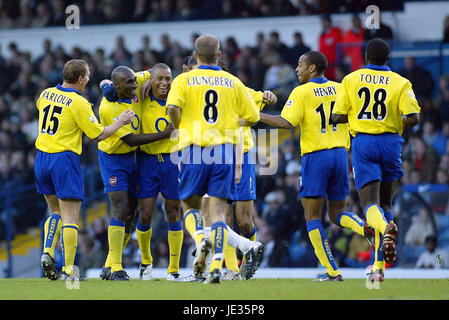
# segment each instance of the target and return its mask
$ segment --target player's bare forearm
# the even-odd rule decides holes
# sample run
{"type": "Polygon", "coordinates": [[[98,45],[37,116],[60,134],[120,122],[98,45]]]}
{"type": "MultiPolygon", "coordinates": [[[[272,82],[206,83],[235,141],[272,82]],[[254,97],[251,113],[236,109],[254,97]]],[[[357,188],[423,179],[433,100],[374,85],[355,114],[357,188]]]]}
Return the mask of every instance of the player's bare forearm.
{"type": "Polygon", "coordinates": [[[242,127],[249,127],[253,126],[258,123],[256,122],[252,122],[239,118],[239,125],[242,127]]]}
{"type": "Polygon", "coordinates": [[[403,126],[404,130],[405,130],[410,127],[412,127],[418,124],[419,120],[419,115],[415,113],[416,114],[412,114],[406,115],[403,119],[403,126]]]}
{"type": "Polygon", "coordinates": [[[175,129],[178,129],[179,127],[180,120],[181,116],[181,110],[178,106],[172,105],[168,105],[167,108],[167,113],[170,119],[170,121],[175,129]]]}
{"type": "Polygon", "coordinates": [[[131,134],[124,137],[121,139],[125,142],[130,146],[136,146],[151,143],[160,140],[164,139],[169,138],[172,131],[168,131],[157,132],[159,133],[138,134],[137,135],[131,134]]]}
{"type": "Polygon", "coordinates": [[[292,125],[286,120],[279,115],[271,115],[264,113],[260,113],[260,121],[263,123],[273,127],[285,129],[291,129],[292,125]]]}
{"type": "Polygon", "coordinates": [[[103,132],[101,135],[94,139],[97,143],[107,138],[113,134],[124,125],[128,124],[132,122],[135,116],[134,112],[128,109],[121,114],[119,115],[118,120],[114,122],[110,125],[105,127],[103,132]]]}
{"type": "Polygon", "coordinates": [[[342,123],[346,123],[348,122],[348,118],[347,115],[341,114],[336,114],[332,113],[331,116],[331,122],[334,124],[342,123]]]}

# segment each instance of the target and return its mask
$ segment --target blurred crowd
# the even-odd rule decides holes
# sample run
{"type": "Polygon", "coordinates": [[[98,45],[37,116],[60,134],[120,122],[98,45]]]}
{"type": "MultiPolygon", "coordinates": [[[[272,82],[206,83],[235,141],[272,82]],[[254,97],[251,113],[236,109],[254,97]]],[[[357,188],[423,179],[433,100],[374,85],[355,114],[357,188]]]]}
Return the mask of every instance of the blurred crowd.
{"type": "Polygon", "coordinates": [[[242,18],[304,15],[330,13],[364,12],[368,5],[376,4],[383,10],[401,10],[403,6],[401,1],[364,0],[360,1],[348,0],[217,0],[213,1],[199,0],[156,0],[152,1],[140,0],[88,0],[84,1],[62,0],[28,0],[14,1],[0,0],[0,29],[57,26],[65,26],[65,21],[68,16],[65,11],[68,5],[77,5],[80,12],[80,21],[82,25],[142,22],[181,21],[190,20],[242,18]]]}
{"type": "MultiPolygon", "coordinates": [[[[34,183],[33,169],[35,152],[34,143],[38,133],[38,118],[35,102],[42,89],[62,83],[62,67],[68,59],[82,59],[88,62],[92,75],[84,93],[97,113],[101,95],[98,86],[101,80],[109,77],[113,68],[119,65],[126,65],[137,71],[147,69],[158,62],[164,62],[171,66],[174,77],[182,72],[182,60],[193,51],[193,42],[200,34],[192,34],[192,47],[183,47],[166,33],[159,39],[152,39],[150,34],[142,37],[140,49],[129,51],[124,36],[117,37],[115,47],[109,54],[99,47],[88,51],[76,46],[69,51],[47,39],[43,43],[43,55],[37,56],[21,49],[14,41],[5,49],[9,51],[9,59],[0,54],[0,154],[0,192],[9,192],[34,183]],[[160,41],[163,49],[155,50],[152,46],[152,41],[160,41]]],[[[303,209],[297,197],[301,165],[298,135],[294,130],[270,158],[277,159],[278,170],[275,175],[257,175],[257,198],[254,215],[260,241],[267,245],[263,266],[277,267],[302,266],[316,266],[317,262],[305,228],[303,209]]],[[[425,67],[418,65],[414,57],[407,57],[403,69],[395,70],[410,80],[422,108],[421,122],[416,128],[405,133],[404,158],[403,166],[405,173],[402,184],[420,185],[424,184],[449,185],[449,74],[435,79],[425,67]]],[[[222,57],[232,72],[248,86],[257,90],[270,89],[278,96],[277,104],[266,107],[266,112],[276,113],[280,111],[292,89],[299,84],[294,70],[299,56],[311,48],[303,42],[301,31],[294,33],[293,45],[287,47],[281,34],[274,30],[267,34],[261,32],[255,35],[257,40],[255,47],[241,46],[232,36],[222,40],[222,57]]],[[[389,40],[394,38],[394,32],[385,24],[374,34],[364,29],[357,14],[352,17],[352,25],[347,31],[334,26],[330,15],[323,15],[319,48],[329,59],[329,69],[326,74],[329,79],[340,81],[348,73],[363,66],[363,43],[375,36],[389,40]],[[337,46],[345,42],[358,45],[345,46],[340,51],[337,46]]],[[[330,245],[340,266],[367,266],[374,256],[366,240],[331,224],[324,213],[323,218],[328,229],[330,245]]],[[[37,225],[47,213],[43,197],[32,192],[24,192],[11,196],[15,233],[25,232],[27,228],[37,225]]],[[[98,267],[105,260],[93,258],[107,251],[107,216],[85,230],[80,239],[80,257],[92,257],[85,264],[98,267]]],[[[152,247],[156,266],[165,266],[168,252],[162,201],[158,201],[157,208],[160,214],[154,214],[152,247]]],[[[102,190],[103,186],[98,169],[97,145],[86,138],[83,145],[82,162],[91,192],[102,190]]],[[[133,238],[124,253],[124,266],[135,266],[139,260],[138,242],[133,238]]],[[[447,192],[432,200],[434,213],[442,217],[449,216],[447,192]]],[[[420,249],[412,252],[410,261],[415,261],[425,249],[426,238],[421,232],[414,232],[422,238],[417,242],[407,240],[406,244],[420,249]]],[[[4,239],[7,224],[6,197],[0,197],[0,239],[4,239]]],[[[351,176],[351,192],[347,209],[363,216],[351,176]]],[[[425,218],[430,219],[428,212],[420,219],[421,206],[409,213],[411,217],[406,229],[425,218]]],[[[191,238],[186,234],[181,264],[190,263],[191,238]]],[[[20,1],[21,4],[39,3],[53,6],[60,1],[20,1]]],[[[429,229],[428,236],[436,235],[437,226],[429,229]]],[[[85,7],[101,1],[84,1],[85,7]]],[[[0,10],[0,15],[6,15],[5,10],[0,10]]],[[[237,1],[222,1],[231,4],[237,1]]],[[[266,1],[252,1],[262,4],[266,1]]],[[[265,127],[259,124],[256,129],[265,127]]],[[[449,221],[445,230],[449,230],[449,221]]]]}

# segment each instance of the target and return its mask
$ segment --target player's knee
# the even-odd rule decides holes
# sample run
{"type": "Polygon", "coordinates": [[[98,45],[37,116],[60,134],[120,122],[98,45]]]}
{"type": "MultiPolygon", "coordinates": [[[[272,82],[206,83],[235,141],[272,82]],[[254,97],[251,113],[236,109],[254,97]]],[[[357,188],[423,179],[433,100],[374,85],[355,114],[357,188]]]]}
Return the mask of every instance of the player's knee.
{"type": "Polygon", "coordinates": [[[167,200],[165,203],[165,207],[167,219],[167,221],[173,223],[181,219],[181,208],[180,201],[176,200],[167,200]]]}
{"type": "Polygon", "coordinates": [[[112,216],[117,219],[124,222],[126,221],[128,210],[128,206],[127,201],[123,200],[118,200],[120,201],[114,201],[112,204],[112,216]]]}

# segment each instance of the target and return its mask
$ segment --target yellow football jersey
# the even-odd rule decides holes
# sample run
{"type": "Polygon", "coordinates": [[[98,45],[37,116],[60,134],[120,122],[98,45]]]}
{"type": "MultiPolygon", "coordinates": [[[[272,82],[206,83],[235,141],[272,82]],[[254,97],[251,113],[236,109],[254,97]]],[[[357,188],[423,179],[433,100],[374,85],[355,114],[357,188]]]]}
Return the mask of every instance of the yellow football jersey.
{"type": "Polygon", "coordinates": [[[98,143],[98,149],[109,154],[123,154],[131,152],[137,149],[139,146],[130,146],[120,138],[130,134],[141,134],[141,123],[142,119],[141,112],[141,101],[142,103],[141,94],[141,88],[145,81],[151,77],[148,71],[136,72],[137,82],[136,97],[132,99],[120,99],[115,102],[111,102],[104,98],[101,101],[99,109],[100,121],[105,126],[111,125],[117,118],[120,114],[128,109],[134,110],[135,116],[133,122],[122,127],[107,139],[103,140],[98,143]]]}
{"type": "MultiPolygon", "coordinates": [[[[142,117],[141,132],[142,134],[155,133],[164,131],[170,120],[167,114],[166,101],[162,101],[157,99],[152,95],[142,102],[142,117]]],[[[141,150],[149,154],[157,154],[174,152],[178,150],[178,145],[177,141],[172,141],[168,138],[139,146],[141,150]]]]}
{"type": "Polygon", "coordinates": [[[330,121],[330,117],[335,104],[336,100],[342,89],[341,84],[333,81],[328,81],[325,77],[312,79],[307,83],[296,87],[291,93],[281,113],[281,117],[286,120],[294,127],[300,126],[300,141],[301,155],[316,151],[341,147],[349,149],[350,145],[349,128],[348,124],[343,124],[333,125],[330,121]]]}
{"type": "Polygon", "coordinates": [[[386,66],[367,65],[366,68],[360,69],[351,73],[344,78],[342,82],[343,88],[342,93],[338,95],[337,101],[333,113],[347,115],[351,133],[354,137],[356,133],[380,134],[383,133],[397,133],[401,135],[403,131],[403,125],[402,116],[420,112],[420,108],[414,94],[410,81],[392,71],[386,66]]]}
{"type": "Polygon", "coordinates": [[[92,109],[92,105],[75,89],[67,88],[57,85],[58,86],[45,89],[41,94],[37,102],[37,106],[39,113],[39,134],[36,140],[35,145],[38,150],[49,153],[57,153],[67,151],[71,151],[79,155],[82,153],[82,137],[83,131],[90,139],[94,139],[103,133],[104,127],[98,121],[92,109]]]}
{"type": "MultiPolygon", "coordinates": [[[[245,153],[254,147],[254,141],[252,136],[251,129],[250,127],[244,127],[242,128],[243,136],[243,152],[245,153]]],[[[259,91],[256,91],[252,89],[247,87],[248,92],[250,93],[255,103],[258,107],[260,111],[265,107],[265,103],[263,101],[263,92],[259,91]]]]}
{"type": "Polygon", "coordinates": [[[212,146],[227,143],[236,144],[239,134],[239,118],[252,122],[257,122],[260,118],[259,111],[247,89],[239,79],[217,66],[201,66],[189,72],[178,75],[173,81],[167,100],[167,105],[175,105],[181,109],[181,118],[179,126],[179,146],[181,150],[187,146],[194,144],[200,146],[212,146]]]}

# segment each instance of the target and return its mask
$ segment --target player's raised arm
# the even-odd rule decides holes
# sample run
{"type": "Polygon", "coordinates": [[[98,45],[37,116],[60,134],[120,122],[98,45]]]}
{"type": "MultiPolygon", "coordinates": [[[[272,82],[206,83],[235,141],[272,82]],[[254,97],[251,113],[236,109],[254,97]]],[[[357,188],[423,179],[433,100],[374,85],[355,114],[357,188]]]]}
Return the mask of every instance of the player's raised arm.
{"type": "Polygon", "coordinates": [[[236,85],[236,89],[239,95],[241,109],[238,111],[242,112],[239,115],[239,122],[241,126],[252,126],[256,124],[260,120],[259,109],[255,103],[253,98],[244,85],[237,78],[236,85]]]}
{"type": "Polygon", "coordinates": [[[263,123],[273,127],[285,129],[289,129],[293,127],[288,121],[281,117],[281,115],[271,115],[264,113],[260,113],[260,121],[263,123]]]}
{"type": "Polygon", "coordinates": [[[350,108],[349,96],[348,95],[346,89],[346,79],[343,79],[342,84],[343,90],[341,90],[337,96],[336,102],[331,114],[331,121],[333,124],[344,123],[348,123],[348,112],[350,108]]]}
{"type": "Polygon", "coordinates": [[[174,105],[168,105],[167,108],[167,113],[174,128],[174,129],[178,129],[181,117],[181,110],[178,106],[174,105]]]}
{"type": "Polygon", "coordinates": [[[122,113],[121,113],[116,122],[115,122],[110,125],[105,127],[103,133],[98,136],[98,137],[94,139],[95,141],[99,142],[107,138],[113,134],[119,129],[123,126],[129,124],[133,121],[135,115],[134,112],[128,109],[122,113]]]}
{"type": "Polygon", "coordinates": [[[173,130],[173,126],[169,123],[164,130],[160,132],[154,133],[132,134],[126,136],[121,138],[124,141],[129,145],[132,146],[137,146],[158,141],[162,139],[170,138],[170,136],[173,130]]]}

